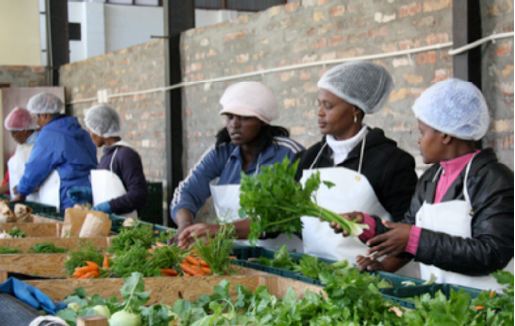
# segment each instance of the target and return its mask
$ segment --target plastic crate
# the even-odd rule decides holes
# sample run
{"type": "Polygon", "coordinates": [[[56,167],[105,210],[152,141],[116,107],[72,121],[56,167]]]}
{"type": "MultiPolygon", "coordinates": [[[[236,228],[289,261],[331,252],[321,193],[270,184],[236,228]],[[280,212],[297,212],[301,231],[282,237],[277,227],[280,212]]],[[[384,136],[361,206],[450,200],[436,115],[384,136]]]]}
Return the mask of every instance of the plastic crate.
{"type": "Polygon", "coordinates": [[[472,288],[449,284],[430,284],[426,285],[408,286],[395,288],[383,289],[382,293],[385,298],[407,308],[414,309],[415,307],[415,298],[424,294],[428,294],[434,297],[436,293],[440,291],[449,299],[452,290],[457,291],[464,291],[469,294],[471,299],[477,297],[481,292],[481,290],[472,288]]]}
{"type": "MultiPolygon", "coordinates": [[[[252,261],[253,258],[263,257],[272,259],[276,252],[260,247],[234,246],[233,253],[236,258],[235,264],[246,267],[258,270],[292,279],[298,280],[306,283],[320,285],[321,283],[318,279],[314,279],[306,276],[300,273],[281,268],[265,266],[258,263],[259,262],[252,261]]],[[[383,272],[375,272],[371,274],[377,275],[377,276],[391,284],[391,288],[396,289],[398,288],[411,287],[407,284],[421,285],[425,282],[420,279],[410,277],[406,277],[391,273],[383,272]]],[[[299,261],[304,255],[299,253],[290,253],[291,258],[295,261],[299,261]]],[[[336,262],[335,261],[318,257],[319,260],[330,264],[336,262]]],[[[381,288],[380,291],[388,291],[393,297],[394,295],[389,288],[381,288]]]]}
{"type": "Polygon", "coordinates": [[[138,210],[138,215],[140,220],[155,224],[163,224],[163,186],[161,182],[147,182],[147,191],[148,191],[146,203],[144,207],[138,210]]]}
{"type": "MultiPolygon", "coordinates": [[[[65,218],[57,211],[56,207],[43,204],[34,202],[27,201],[23,203],[31,208],[34,214],[49,217],[53,217],[62,220],[65,218]]],[[[15,203],[10,203],[10,206],[12,206],[13,210],[14,208],[15,203]]]]}
{"type": "MultiPolygon", "coordinates": [[[[112,229],[111,227],[112,232],[119,233],[120,229],[123,227],[123,223],[126,218],[115,214],[112,214],[109,216],[112,222],[112,229]]],[[[173,229],[171,228],[157,224],[153,224],[145,221],[139,220],[139,223],[153,227],[152,228],[152,229],[156,235],[160,233],[161,232],[165,232],[173,229]]]]}

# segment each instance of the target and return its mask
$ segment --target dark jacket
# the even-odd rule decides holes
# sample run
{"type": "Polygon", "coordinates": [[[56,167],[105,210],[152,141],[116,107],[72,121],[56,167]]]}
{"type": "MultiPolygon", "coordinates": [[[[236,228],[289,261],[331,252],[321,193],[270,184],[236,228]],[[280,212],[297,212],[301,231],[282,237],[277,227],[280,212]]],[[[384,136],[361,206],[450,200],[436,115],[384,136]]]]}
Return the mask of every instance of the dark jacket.
{"type": "Polygon", "coordinates": [[[125,214],[137,209],[141,208],[145,205],[147,197],[147,185],[143,170],[141,159],[138,153],[131,148],[126,146],[116,146],[104,147],[104,154],[99,163],[98,169],[103,169],[110,170],[111,161],[116,148],[119,148],[113,162],[112,168],[112,172],[119,176],[127,192],[125,195],[110,200],[111,210],[116,214],[125,214]]]}
{"type": "MultiPolygon", "coordinates": [[[[432,264],[442,269],[469,275],[486,275],[506,266],[513,256],[514,244],[513,232],[514,206],[513,188],[514,184],[514,176],[512,171],[498,161],[494,152],[490,149],[486,149],[477,154],[473,161],[469,172],[467,184],[473,212],[471,229],[472,237],[467,239],[443,233],[422,229],[420,240],[416,255],[415,260],[427,264],[432,264]]],[[[422,175],[417,185],[417,189],[405,218],[406,223],[415,224],[415,217],[423,202],[433,203],[436,190],[437,180],[432,181],[440,165],[436,163],[422,175]]],[[[463,192],[464,170],[443,197],[442,202],[457,199],[464,199],[463,192]]]]}
{"type": "MultiPolygon", "coordinates": [[[[367,135],[361,173],[368,179],[376,195],[384,208],[391,214],[394,221],[401,220],[408,208],[410,200],[415,190],[417,180],[417,176],[415,172],[415,161],[411,155],[397,147],[396,142],[386,137],[381,129],[376,128],[372,129],[370,127],[367,135]]],[[[299,165],[299,169],[297,178],[300,179],[303,169],[309,169],[325,142],[325,137],[320,141],[301,154],[299,165]]],[[[361,142],[349,153],[345,161],[337,165],[356,171],[358,170],[361,142]]],[[[314,167],[318,168],[334,166],[332,156],[332,151],[329,146],[326,146],[316,163],[314,167]]]]}

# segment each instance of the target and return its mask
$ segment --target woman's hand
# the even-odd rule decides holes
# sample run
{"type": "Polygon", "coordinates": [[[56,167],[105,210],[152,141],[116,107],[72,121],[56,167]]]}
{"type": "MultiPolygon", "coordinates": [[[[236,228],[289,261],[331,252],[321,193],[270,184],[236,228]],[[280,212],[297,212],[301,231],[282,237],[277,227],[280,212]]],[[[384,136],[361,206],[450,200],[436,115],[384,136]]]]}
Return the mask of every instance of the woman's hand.
{"type": "Polygon", "coordinates": [[[372,248],[369,249],[369,254],[375,254],[376,257],[389,256],[395,256],[405,251],[406,246],[408,242],[411,228],[411,225],[403,223],[397,223],[386,221],[382,222],[386,227],[390,229],[388,232],[378,235],[367,241],[367,245],[372,248]]]}
{"type": "MultiPolygon", "coordinates": [[[[364,217],[363,213],[355,211],[348,213],[340,214],[342,217],[350,221],[352,221],[358,223],[363,223],[364,217]]],[[[338,223],[332,222],[331,221],[330,226],[335,232],[336,233],[341,233],[345,237],[346,237],[350,235],[345,231],[344,232],[338,223]]]]}
{"type": "Polygon", "coordinates": [[[356,263],[358,268],[362,271],[369,271],[384,270],[384,266],[383,266],[382,262],[377,260],[372,257],[367,257],[359,255],[358,255],[356,259],[356,263]]]}
{"type": "Polygon", "coordinates": [[[199,238],[206,237],[215,233],[218,232],[220,226],[215,224],[198,223],[187,227],[179,234],[178,239],[178,246],[183,249],[187,249],[199,238]]]}

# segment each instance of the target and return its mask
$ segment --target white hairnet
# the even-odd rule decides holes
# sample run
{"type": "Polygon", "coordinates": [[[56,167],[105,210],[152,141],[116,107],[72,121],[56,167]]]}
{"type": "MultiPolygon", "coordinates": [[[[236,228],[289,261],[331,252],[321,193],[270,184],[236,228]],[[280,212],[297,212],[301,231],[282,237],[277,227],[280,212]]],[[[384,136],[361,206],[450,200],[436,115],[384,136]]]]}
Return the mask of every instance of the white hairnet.
{"type": "Polygon", "coordinates": [[[53,94],[49,93],[39,93],[39,94],[32,96],[29,100],[27,107],[30,112],[34,114],[59,114],[64,109],[64,105],[60,98],[53,94]]]}
{"type": "Polygon", "coordinates": [[[89,129],[95,134],[102,137],[115,137],[120,136],[121,129],[120,126],[120,120],[119,116],[115,110],[104,104],[91,107],[86,113],[85,116],[85,126],[89,129]]]}
{"type": "Polygon", "coordinates": [[[246,81],[233,84],[226,89],[220,100],[220,103],[223,107],[219,114],[225,114],[229,113],[241,116],[255,117],[268,124],[278,117],[277,105],[275,97],[271,90],[261,83],[254,81],[246,81]]]}
{"type": "Polygon", "coordinates": [[[16,107],[8,114],[4,122],[4,126],[6,130],[11,131],[34,130],[38,128],[37,122],[28,110],[20,107],[16,107]]]}
{"type": "Polygon", "coordinates": [[[479,140],[486,134],[490,121],[487,104],[480,90],[475,86],[472,83],[457,79],[448,79],[434,84],[423,92],[417,99],[412,108],[416,118],[436,130],[464,140],[479,140]]]}
{"type": "Polygon", "coordinates": [[[317,87],[327,90],[349,103],[356,106],[363,111],[368,114],[376,112],[382,107],[393,87],[393,82],[389,73],[384,67],[365,61],[355,61],[341,64],[332,68],[326,72],[317,83],[317,87]]]}

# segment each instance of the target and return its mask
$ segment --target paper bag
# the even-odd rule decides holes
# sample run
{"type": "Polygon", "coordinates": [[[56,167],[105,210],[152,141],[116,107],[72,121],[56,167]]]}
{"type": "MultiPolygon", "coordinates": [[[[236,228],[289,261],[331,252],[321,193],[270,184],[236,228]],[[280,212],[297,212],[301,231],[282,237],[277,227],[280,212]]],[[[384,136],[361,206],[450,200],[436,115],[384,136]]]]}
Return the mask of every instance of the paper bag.
{"type": "Polygon", "coordinates": [[[80,238],[97,237],[104,237],[109,235],[111,228],[112,223],[107,214],[100,212],[94,211],[90,211],[86,216],[85,220],[80,231],[79,236],[80,238]]]}

